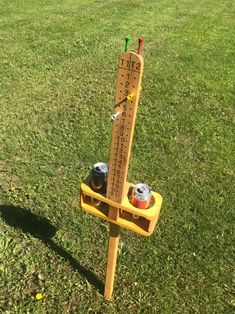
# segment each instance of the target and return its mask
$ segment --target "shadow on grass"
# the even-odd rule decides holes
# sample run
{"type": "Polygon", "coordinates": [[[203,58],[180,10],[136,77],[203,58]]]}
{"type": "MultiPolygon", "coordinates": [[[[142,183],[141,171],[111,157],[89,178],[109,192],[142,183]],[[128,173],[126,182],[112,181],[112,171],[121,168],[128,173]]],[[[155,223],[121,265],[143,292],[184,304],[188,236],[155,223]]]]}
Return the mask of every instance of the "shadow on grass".
{"type": "Polygon", "coordinates": [[[103,293],[104,288],[104,284],[89,270],[80,265],[74,257],[60,246],[55,243],[51,238],[56,234],[57,228],[51,224],[47,218],[36,215],[27,210],[26,209],[9,205],[0,205],[0,217],[10,226],[21,230],[25,233],[29,233],[34,237],[39,239],[48,247],[53,250],[67,261],[74,270],[79,272],[87,281],[98,289],[100,293],[103,293]]]}

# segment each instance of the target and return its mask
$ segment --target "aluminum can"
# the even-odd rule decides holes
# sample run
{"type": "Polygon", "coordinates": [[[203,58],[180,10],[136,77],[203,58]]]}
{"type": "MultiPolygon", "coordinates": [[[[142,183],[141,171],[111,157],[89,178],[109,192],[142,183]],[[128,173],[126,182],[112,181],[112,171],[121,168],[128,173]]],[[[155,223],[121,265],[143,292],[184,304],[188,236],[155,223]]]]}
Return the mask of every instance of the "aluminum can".
{"type": "Polygon", "coordinates": [[[150,187],[145,184],[141,183],[138,183],[134,188],[132,192],[131,199],[131,204],[137,208],[142,209],[146,209],[150,207],[151,197],[152,199],[152,193],[150,187]]]}
{"type": "Polygon", "coordinates": [[[98,162],[93,165],[91,173],[91,188],[96,192],[102,193],[106,193],[107,185],[108,166],[107,163],[102,162],[98,162]]]}

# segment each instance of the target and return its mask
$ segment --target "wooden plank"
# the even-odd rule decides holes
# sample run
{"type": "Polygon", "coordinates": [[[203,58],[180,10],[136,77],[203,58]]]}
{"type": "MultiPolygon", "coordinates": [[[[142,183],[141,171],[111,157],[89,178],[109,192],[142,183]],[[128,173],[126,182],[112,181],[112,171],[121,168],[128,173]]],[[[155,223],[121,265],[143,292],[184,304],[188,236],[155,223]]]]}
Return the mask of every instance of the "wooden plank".
{"type": "MultiPolygon", "coordinates": [[[[117,83],[115,103],[115,114],[119,114],[113,122],[111,148],[109,166],[109,172],[107,186],[107,198],[120,204],[125,196],[125,186],[127,175],[134,129],[139,97],[144,64],[142,57],[134,52],[129,52],[122,55],[119,62],[117,83]]],[[[111,298],[113,289],[118,247],[120,232],[120,226],[110,223],[110,235],[108,252],[107,271],[106,276],[105,291],[104,295],[107,299],[111,298]]],[[[119,217],[119,210],[111,206],[109,208],[109,218],[117,221],[119,217]]]]}
{"type": "MultiPolygon", "coordinates": [[[[122,55],[119,62],[117,84],[115,102],[115,113],[119,113],[118,117],[113,121],[111,151],[110,154],[109,169],[109,173],[107,187],[107,193],[106,197],[116,202],[121,203],[125,194],[125,184],[127,176],[132,142],[135,122],[138,105],[139,96],[141,88],[141,83],[144,63],[142,57],[134,52],[129,52],[122,55]]],[[[118,212],[111,206],[109,212],[109,217],[114,220],[118,218],[118,212]]]]}

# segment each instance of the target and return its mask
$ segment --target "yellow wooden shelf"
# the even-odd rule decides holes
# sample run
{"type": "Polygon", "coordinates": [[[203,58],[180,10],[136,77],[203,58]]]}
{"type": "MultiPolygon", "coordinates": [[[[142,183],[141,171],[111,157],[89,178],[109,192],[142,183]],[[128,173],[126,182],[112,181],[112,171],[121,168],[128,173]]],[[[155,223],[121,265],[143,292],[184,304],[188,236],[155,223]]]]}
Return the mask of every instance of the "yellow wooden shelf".
{"type": "Polygon", "coordinates": [[[90,179],[86,179],[81,185],[81,208],[89,213],[133,231],[142,235],[147,236],[151,235],[154,229],[159,216],[160,210],[162,203],[162,198],[160,194],[152,191],[152,197],[151,204],[152,206],[148,209],[139,209],[131,205],[129,201],[131,190],[134,186],[134,184],[126,182],[125,187],[125,196],[121,204],[115,202],[98,193],[94,192],[90,187],[88,183],[90,179]],[[111,219],[109,214],[109,210],[114,210],[119,212],[116,219],[111,219]],[[99,205],[95,204],[99,203],[99,205]]]}

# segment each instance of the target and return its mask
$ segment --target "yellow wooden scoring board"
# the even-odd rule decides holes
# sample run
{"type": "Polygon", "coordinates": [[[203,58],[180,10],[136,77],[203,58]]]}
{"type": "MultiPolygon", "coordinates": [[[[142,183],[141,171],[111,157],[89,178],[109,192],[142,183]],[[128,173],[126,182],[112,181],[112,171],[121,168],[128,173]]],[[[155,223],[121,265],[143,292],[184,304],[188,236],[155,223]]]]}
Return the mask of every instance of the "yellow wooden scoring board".
{"type": "Polygon", "coordinates": [[[148,209],[139,209],[131,205],[129,201],[130,197],[130,191],[134,185],[126,182],[133,136],[140,91],[141,91],[141,84],[144,62],[142,57],[134,52],[123,53],[119,61],[117,83],[114,109],[116,118],[113,122],[112,133],[112,139],[110,153],[109,168],[106,197],[93,191],[90,187],[89,178],[84,181],[81,186],[81,205],[82,209],[92,214],[115,224],[121,226],[145,236],[151,235],[157,222],[162,202],[162,198],[160,194],[152,192],[152,206],[148,209]],[[100,202],[94,202],[95,199],[102,202],[98,205],[94,205],[100,202]]]}
{"type": "MultiPolygon", "coordinates": [[[[134,52],[130,52],[122,55],[119,62],[118,74],[115,103],[115,113],[119,113],[119,114],[113,123],[112,134],[112,139],[109,164],[109,171],[106,197],[118,203],[121,203],[125,195],[125,185],[128,169],[132,142],[137,111],[143,71],[143,67],[144,65],[142,57],[134,52]]],[[[117,218],[118,212],[114,210],[110,210],[110,217],[117,218]]]]}
{"type": "Polygon", "coordinates": [[[126,181],[127,177],[132,142],[141,85],[144,64],[143,59],[140,54],[141,46],[143,42],[143,38],[139,38],[139,43],[138,54],[134,52],[128,52],[123,54],[119,60],[116,92],[114,109],[112,135],[106,196],[95,192],[90,187],[90,182],[91,178],[89,176],[81,185],[81,208],[87,212],[110,222],[110,229],[106,277],[104,295],[107,300],[111,298],[113,289],[120,231],[121,226],[145,236],[151,235],[158,219],[162,202],[162,198],[160,194],[152,192],[151,206],[147,209],[139,209],[131,205],[130,198],[134,185],[126,181]]]}

